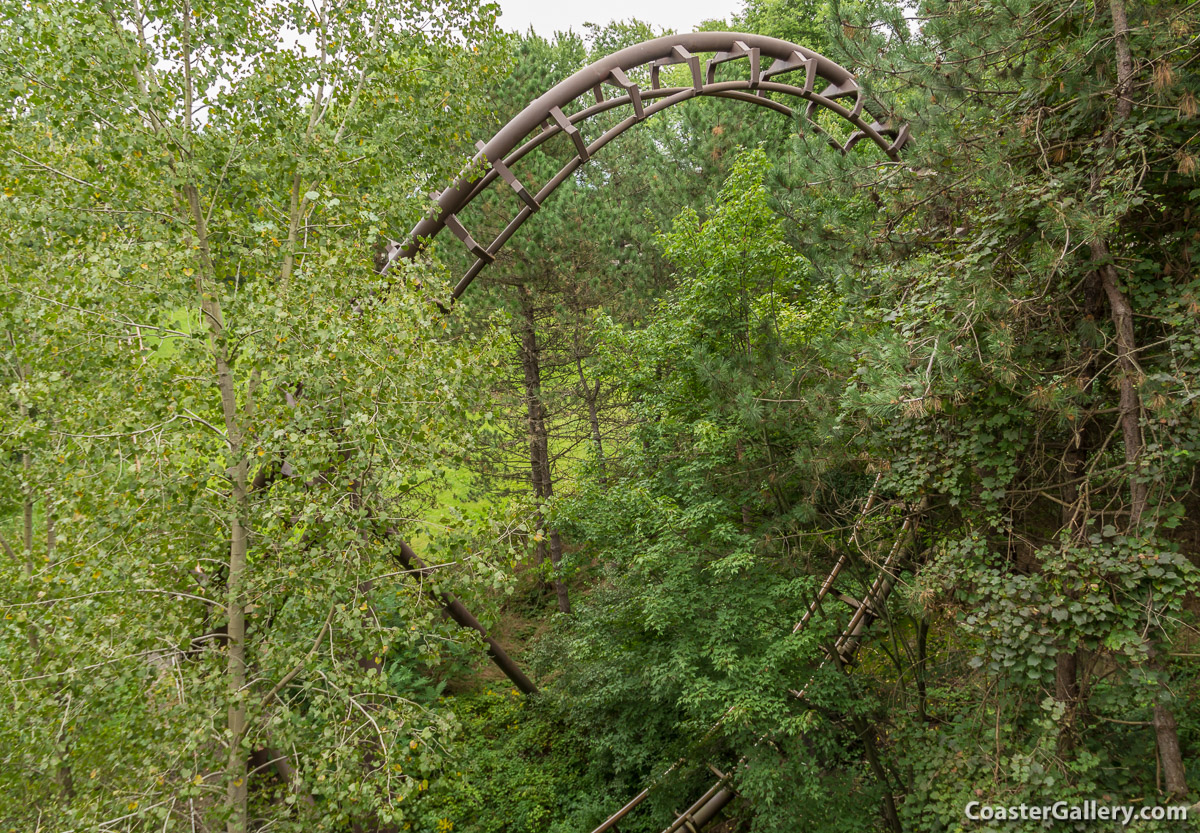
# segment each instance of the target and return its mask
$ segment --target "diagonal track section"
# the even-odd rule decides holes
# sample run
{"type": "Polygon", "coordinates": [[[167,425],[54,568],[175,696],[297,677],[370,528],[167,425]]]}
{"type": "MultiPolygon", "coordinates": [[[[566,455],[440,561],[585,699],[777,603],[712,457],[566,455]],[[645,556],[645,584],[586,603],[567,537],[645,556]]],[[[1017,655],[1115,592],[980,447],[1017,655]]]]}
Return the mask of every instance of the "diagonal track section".
{"type": "MultiPolygon", "coordinates": [[[[875,577],[862,600],[854,600],[852,616],[831,645],[841,667],[851,663],[869,626],[879,617],[896,582],[899,563],[915,538],[916,525],[927,504],[923,501],[908,513],[884,561],[878,565],[875,577]]],[[[730,785],[728,775],[721,774],[713,785],[666,828],[663,833],[682,831],[696,833],[711,821],[737,795],[730,785]]],[[[792,630],[793,635],[802,632],[818,614],[823,614],[823,601],[832,594],[838,578],[850,563],[850,553],[843,553],[838,559],[800,620],[792,630]]],[[[616,830],[616,825],[648,797],[657,785],[687,761],[681,759],[661,775],[654,784],[644,790],[595,829],[591,833],[605,833],[616,830]]],[[[851,534],[851,539],[857,547],[861,525],[877,503],[878,476],[851,534]]],[[[815,673],[804,687],[790,692],[796,699],[803,699],[815,673]]],[[[728,716],[728,712],[704,737],[709,737],[717,731],[728,716]]],[[[828,657],[818,665],[818,672],[829,661],[828,657]]]]}
{"type": "MultiPolygon", "coordinates": [[[[884,562],[879,565],[876,576],[862,601],[852,601],[853,614],[833,644],[831,655],[818,666],[818,671],[832,658],[840,668],[846,669],[851,665],[867,629],[881,615],[889,595],[897,581],[899,564],[907,548],[914,542],[917,521],[927,506],[927,498],[906,517],[899,533],[884,562]]],[[[729,786],[727,777],[721,777],[705,794],[705,798],[679,817],[662,833],[675,833],[680,830],[697,833],[736,797],[736,792],[729,786]]],[[[800,632],[821,608],[822,601],[828,596],[837,577],[848,561],[848,554],[842,554],[803,618],[793,629],[794,634],[800,632]]],[[[797,699],[803,699],[809,686],[815,678],[815,673],[802,689],[789,692],[797,699]]],[[[875,491],[873,487],[864,515],[874,503],[875,491]]]]}

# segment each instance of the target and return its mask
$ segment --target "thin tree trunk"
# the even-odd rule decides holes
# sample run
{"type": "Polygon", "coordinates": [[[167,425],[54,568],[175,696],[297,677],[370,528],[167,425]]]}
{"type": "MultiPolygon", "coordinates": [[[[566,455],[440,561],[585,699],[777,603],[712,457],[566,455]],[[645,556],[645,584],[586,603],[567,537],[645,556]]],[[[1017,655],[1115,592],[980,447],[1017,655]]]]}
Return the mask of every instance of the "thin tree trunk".
{"type": "Polygon", "coordinates": [[[1189,794],[1179,741],[1177,724],[1172,712],[1166,705],[1156,704],[1153,709],[1153,722],[1165,780],[1167,795],[1173,799],[1183,799],[1189,794]]]}
{"type": "Polygon", "coordinates": [[[229,515],[231,533],[227,583],[227,687],[229,699],[227,719],[229,749],[226,774],[227,786],[228,833],[244,833],[247,826],[247,799],[248,753],[241,748],[247,725],[244,701],[246,694],[245,593],[248,541],[248,461],[243,452],[243,432],[239,418],[235,380],[228,359],[222,311],[215,280],[198,188],[190,183],[182,188],[192,215],[201,264],[197,273],[196,286],[201,310],[209,331],[209,344],[214,360],[217,386],[220,397],[229,457],[233,464],[226,470],[231,484],[229,515]]]}
{"type": "MultiPolygon", "coordinates": [[[[23,540],[25,555],[25,572],[27,578],[32,579],[34,559],[34,505],[31,486],[28,482],[30,477],[31,467],[31,460],[29,452],[23,452],[22,457],[22,466],[26,480],[25,497],[23,504],[23,540]]],[[[21,407],[24,417],[26,409],[23,403],[21,407]]]]}
{"type": "MultiPolygon", "coordinates": [[[[297,167],[292,179],[290,194],[288,230],[285,246],[284,256],[280,272],[279,290],[281,295],[286,297],[295,261],[295,252],[297,247],[299,226],[302,212],[301,193],[302,184],[300,171],[297,167]]],[[[316,116],[317,105],[313,104],[312,119],[316,116]]],[[[318,93],[323,87],[318,86],[318,93]]]]}
{"type": "MultiPolygon", "coordinates": [[[[68,688],[64,703],[63,689],[56,692],[55,698],[63,707],[65,712],[56,741],[62,750],[62,761],[59,765],[55,778],[65,799],[69,800],[75,796],[71,767],[67,761],[70,739],[67,734],[68,719],[72,698],[68,688]]],[[[51,497],[47,494],[45,502],[46,546],[47,560],[52,562],[56,546],[56,539],[51,497]]]]}
{"type": "MultiPolygon", "coordinates": [[[[527,426],[530,466],[530,484],[538,504],[537,521],[539,529],[545,526],[540,509],[546,490],[543,475],[546,468],[543,458],[543,447],[541,436],[545,432],[543,408],[540,398],[540,368],[532,309],[528,299],[528,288],[520,286],[523,321],[521,332],[521,360],[523,372],[524,395],[527,414],[527,426]]],[[[540,566],[546,559],[547,544],[539,534],[535,539],[535,563],[540,566]]]]}
{"type": "Polygon", "coordinates": [[[557,530],[551,530],[549,534],[550,540],[550,555],[552,566],[555,572],[554,586],[556,594],[557,606],[560,612],[569,614],[571,610],[571,605],[566,584],[560,579],[560,565],[563,549],[561,537],[557,530]]]}
{"type": "Polygon", "coordinates": [[[601,384],[599,380],[595,383],[594,387],[590,386],[584,374],[581,358],[577,354],[576,363],[581,385],[581,392],[586,402],[588,408],[590,428],[597,458],[599,481],[602,488],[607,488],[607,478],[602,437],[598,420],[597,401],[601,384]]]}
{"type": "Polygon", "coordinates": [[[1133,325],[1133,311],[1127,297],[1118,285],[1118,277],[1105,241],[1098,239],[1091,242],[1092,258],[1100,274],[1103,288],[1108,299],[1112,318],[1116,331],[1118,369],[1120,373],[1119,386],[1119,415],[1126,462],[1130,470],[1130,530],[1137,530],[1147,505],[1148,487],[1140,476],[1138,466],[1143,444],[1140,423],[1142,409],[1137,384],[1139,373],[1135,358],[1137,350],[1133,325]]]}
{"type": "MultiPolygon", "coordinates": [[[[1111,315],[1116,331],[1118,368],[1120,373],[1119,388],[1119,415],[1126,461],[1128,467],[1131,499],[1129,533],[1137,536],[1147,506],[1149,489],[1139,468],[1143,442],[1140,424],[1142,409],[1137,383],[1139,373],[1135,359],[1137,348],[1133,324],[1133,311],[1127,297],[1118,284],[1118,276],[1105,241],[1098,239],[1091,242],[1091,253],[1109,303],[1111,315]]],[[[1160,684],[1159,701],[1154,707],[1154,726],[1157,747],[1166,781],[1166,790],[1169,796],[1177,798],[1187,795],[1188,791],[1176,721],[1167,702],[1173,698],[1164,679],[1160,684]]],[[[1149,658],[1147,668],[1163,677],[1168,673],[1158,660],[1156,646],[1151,640],[1147,647],[1149,658]]]]}
{"type": "Polygon", "coordinates": [[[1118,120],[1123,121],[1131,115],[1133,103],[1131,95],[1134,72],[1134,66],[1128,42],[1129,25],[1123,0],[1110,0],[1110,9],[1113,21],[1114,37],[1114,50],[1116,54],[1118,83],[1117,90],[1118,99],[1116,110],[1118,120]]]}
{"type": "MultiPolygon", "coordinates": [[[[1116,334],[1119,381],[1119,417],[1126,463],[1129,468],[1130,498],[1130,531],[1136,533],[1148,502],[1148,488],[1139,475],[1138,464],[1143,444],[1140,425],[1141,405],[1137,385],[1136,343],[1131,303],[1118,284],[1118,276],[1106,241],[1098,238],[1090,243],[1090,252],[1107,299],[1116,334]]],[[[1131,92],[1134,70],[1128,39],[1129,26],[1123,0],[1110,0],[1118,79],[1114,129],[1123,122],[1133,114],[1131,92]]],[[[1153,709],[1158,758],[1168,777],[1167,789],[1170,794],[1186,794],[1186,784],[1178,740],[1176,721],[1168,708],[1159,702],[1153,709]]],[[[1147,664],[1153,670],[1159,670],[1153,642],[1147,646],[1151,658],[1147,664]]]]}
{"type": "Polygon", "coordinates": [[[227,718],[230,745],[227,766],[227,800],[231,815],[227,823],[228,833],[243,833],[247,829],[248,767],[248,754],[241,745],[246,732],[246,716],[244,702],[246,683],[246,668],[245,587],[247,560],[247,530],[242,517],[246,500],[246,461],[242,460],[234,467],[231,514],[231,538],[227,592],[228,648],[227,668],[229,703],[227,718]]]}
{"type": "Polygon", "coordinates": [[[884,816],[888,826],[893,833],[904,833],[899,817],[892,788],[890,782],[880,760],[874,739],[871,733],[871,728],[862,717],[855,717],[855,721],[858,725],[860,736],[864,742],[864,750],[870,766],[876,778],[883,788],[883,808],[884,816]]]}
{"type": "MultiPolygon", "coordinates": [[[[34,515],[35,506],[32,479],[32,458],[28,450],[21,453],[21,464],[25,483],[24,488],[22,542],[24,553],[22,572],[27,582],[32,584],[34,565],[35,532],[34,515]]],[[[64,747],[63,762],[59,764],[54,776],[64,799],[69,800],[74,797],[74,786],[70,766],[65,760],[65,750],[68,740],[66,733],[71,699],[69,691],[64,701],[64,689],[59,689],[54,694],[54,698],[66,711],[55,740],[56,746],[64,747]]],[[[55,555],[56,539],[51,495],[47,492],[43,497],[45,508],[46,542],[46,562],[50,563],[55,555]]],[[[26,630],[34,667],[42,668],[40,642],[36,626],[30,621],[26,630]]],[[[28,405],[22,400],[19,404],[19,412],[22,418],[29,419],[28,405]]],[[[25,380],[29,368],[22,366],[17,369],[19,377],[25,380]]],[[[4,549],[10,551],[7,542],[3,542],[4,549]]]]}
{"type": "MultiPolygon", "coordinates": [[[[521,348],[530,448],[531,481],[539,506],[553,496],[553,485],[549,459],[548,436],[545,419],[546,413],[541,396],[540,361],[536,333],[536,323],[531,293],[526,285],[522,284],[518,286],[522,316],[521,348]]],[[[552,584],[556,594],[559,612],[570,613],[569,594],[559,572],[562,550],[561,538],[556,530],[548,530],[549,552],[553,574],[552,584]]],[[[544,561],[547,541],[539,540],[536,548],[538,564],[544,561]]],[[[538,517],[539,525],[545,522],[539,509],[538,517]]]]}
{"type": "MultiPolygon", "coordinates": [[[[1131,500],[1129,532],[1136,535],[1148,503],[1149,487],[1138,470],[1143,444],[1140,423],[1142,408],[1137,383],[1140,374],[1135,357],[1137,352],[1132,306],[1118,284],[1118,275],[1105,239],[1098,238],[1090,243],[1091,256],[1101,280],[1116,331],[1118,367],[1120,372],[1119,414],[1129,475],[1131,500]]],[[[1175,718],[1166,703],[1171,697],[1165,679],[1160,685],[1160,700],[1153,709],[1156,742],[1168,794],[1176,799],[1185,796],[1188,791],[1175,718]]],[[[1129,44],[1129,27],[1124,0],[1109,0],[1113,26],[1114,49],[1117,66],[1117,101],[1114,123],[1110,131],[1111,140],[1115,143],[1116,128],[1131,116],[1133,107],[1132,93],[1135,69],[1129,44]]],[[[1147,668],[1163,677],[1166,673],[1159,662],[1155,645],[1151,640],[1147,646],[1148,657],[1147,668]]],[[[1093,188],[1100,181],[1096,177],[1093,188]]]]}
{"type": "Polygon", "coordinates": [[[1063,651],[1056,654],[1055,699],[1064,706],[1063,722],[1059,732],[1057,747],[1060,756],[1067,756],[1074,750],[1076,739],[1076,719],[1079,696],[1078,673],[1078,657],[1076,651],[1063,651]]]}
{"type": "MultiPolygon", "coordinates": [[[[226,833],[246,833],[248,825],[248,753],[241,747],[246,731],[245,699],[247,695],[245,606],[248,536],[248,461],[244,455],[243,442],[244,435],[238,410],[236,383],[231,367],[219,293],[199,190],[194,182],[187,182],[181,189],[189,213],[200,263],[195,282],[200,310],[208,331],[209,348],[214,360],[216,381],[221,403],[228,457],[231,463],[227,470],[231,486],[229,510],[230,538],[226,600],[227,624],[228,757],[226,767],[226,833]]],[[[190,140],[193,127],[192,115],[194,95],[192,71],[190,0],[184,0],[182,7],[182,51],[184,82],[184,132],[190,140]]]]}

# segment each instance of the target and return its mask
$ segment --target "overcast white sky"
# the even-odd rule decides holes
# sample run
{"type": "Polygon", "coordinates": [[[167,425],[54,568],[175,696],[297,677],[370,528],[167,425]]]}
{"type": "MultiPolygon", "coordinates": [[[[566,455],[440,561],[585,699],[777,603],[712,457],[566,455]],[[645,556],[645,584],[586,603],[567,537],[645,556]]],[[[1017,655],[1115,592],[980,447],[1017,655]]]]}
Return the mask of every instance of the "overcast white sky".
{"type": "Polygon", "coordinates": [[[635,17],[658,28],[670,28],[678,32],[688,32],[705,20],[729,17],[742,6],[741,0],[589,0],[498,0],[502,13],[499,23],[503,29],[523,32],[531,25],[538,34],[548,38],[553,32],[572,28],[578,33],[583,33],[582,24],[587,21],[602,24],[614,19],[620,20],[635,17]]]}

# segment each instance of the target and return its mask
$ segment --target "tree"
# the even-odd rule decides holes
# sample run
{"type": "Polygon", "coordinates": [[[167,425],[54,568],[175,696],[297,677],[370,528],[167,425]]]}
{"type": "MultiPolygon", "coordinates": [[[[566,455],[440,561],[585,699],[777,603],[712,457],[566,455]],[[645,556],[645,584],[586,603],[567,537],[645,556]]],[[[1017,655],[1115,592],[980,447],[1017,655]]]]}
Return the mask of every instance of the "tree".
{"type": "MultiPolygon", "coordinates": [[[[119,820],[129,828],[247,830],[268,814],[277,827],[331,829],[364,822],[397,826],[440,770],[441,745],[455,723],[391,686],[391,650],[401,663],[435,663],[441,626],[422,588],[397,575],[393,527],[404,529],[468,447],[488,338],[448,340],[421,282],[439,285],[429,266],[416,266],[385,283],[370,268],[382,229],[405,228],[424,207],[411,196],[423,180],[444,178],[470,137],[461,121],[480,105],[477,80],[497,61],[489,9],[382,2],[340,4],[132,3],[7,3],[0,52],[13,104],[4,114],[4,315],[7,391],[5,494],[23,512],[23,555],[4,564],[9,586],[1,654],[13,706],[5,719],[4,821],[16,827],[90,828],[119,820]]],[[[456,554],[451,585],[497,576],[487,549],[476,542],[475,555],[456,554]]]]}
{"type": "MultiPolygon", "coordinates": [[[[756,754],[748,794],[764,797],[781,788],[776,746],[753,753],[764,734],[791,748],[803,744],[801,729],[828,731],[814,759],[829,767],[849,765],[845,745],[853,742],[840,717],[814,718],[789,691],[819,663],[819,646],[835,625],[832,620],[798,638],[790,636],[839,537],[846,520],[828,481],[844,486],[843,501],[865,483],[856,463],[827,448],[813,455],[831,429],[829,404],[839,393],[836,374],[823,371],[842,354],[836,343],[845,337],[837,296],[814,281],[811,265],[784,241],[784,225],[769,207],[766,155],[760,150],[742,153],[703,222],[694,210],[683,211],[660,241],[677,270],[678,286],[664,296],[644,328],[611,328],[604,333],[606,375],[623,381],[634,412],[633,435],[610,465],[608,488],[587,482],[567,504],[565,532],[586,546],[586,554],[610,565],[569,628],[545,640],[542,661],[563,671],[555,690],[566,725],[581,735],[598,714],[619,728],[588,743],[597,782],[635,783],[655,777],[686,752],[692,765],[655,795],[656,816],[644,823],[661,827],[708,773],[700,764],[706,760],[729,772],[743,753],[756,754]]],[[[792,782],[788,806],[813,814],[829,784],[792,782]]],[[[774,819],[783,830],[797,815],[774,819]]]]}
{"type": "MultiPolygon", "coordinates": [[[[1192,328],[1173,312],[1195,293],[1174,215],[1195,197],[1185,121],[1196,81],[1174,61],[1192,13],[1179,6],[1133,35],[1123,3],[1092,8],[1070,3],[1006,5],[929,3],[918,36],[880,9],[868,9],[847,28],[842,44],[905,101],[923,136],[909,162],[923,175],[897,187],[866,183],[891,210],[860,264],[886,264],[888,279],[869,282],[861,303],[886,322],[846,401],[864,428],[893,450],[893,481],[909,494],[929,494],[943,504],[944,533],[921,586],[925,609],[960,620],[953,633],[977,648],[981,682],[1001,686],[988,708],[1016,716],[1045,697],[1037,729],[996,736],[996,753],[1038,757],[1050,743],[1055,777],[1087,796],[1098,789],[1179,799],[1188,793],[1174,710],[1185,707],[1175,686],[1190,686],[1190,673],[1173,681],[1158,647],[1192,630],[1177,618],[1194,586],[1193,547],[1179,530],[1193,500],[1195,417],[1172,406],[1190,383],[1192,328]],[[1144,722],[1155,726],[1152,747],[1130,730],[1114,731],[1104,720],[1144,722]],[[1121,761],[1108,781],[1093,767],[1098,760],[1121,761]]],[[[1006,777],[981,760],[977,784],[1006,798],[1036,789],[1037,773],[1006,777]]],[[[925,800],[913,812],[942,813],[936,801],[925,800]]]]}
{"type": "MultiPolygon", "coordinates": [[[[1167,647],[1193,640],[1196,417],[1191,396],[1196,331],[1188,222],[1195,193],[1190,130],[1195,93],[1187,50],[1194,27],[1190,6],[1133,31],[1121,22],[1129,12],[1068,3],[1022,4],[927,4],[918,28],[887,4],[833,9],[840,23],[827,52],[858,69],[867,88],[913,118],[918,141],[898,166],[858,150],[836,159],[799,140],[777,190],[782,225],[760,205],[753,231],[729,219],[747,216],[747,180],[725,192],[707,222],[688,214],[668,240],[681,284],[645,327],[603,327],[595,333],[635,417],[629,443],[616,442],[606,483],[580,482],[562,526],[595,560],[620,565],[594,588],[569,628],[544,642],[547,668],[561,669],[559,719],[578,737],[601,715],[620,728],[590,743],[596,783],[654,778],[684,751],[731,774],[746,802],[731,811],[761,829],[871,824],[873,800],[823,818],[805,797],[829,795],[831,779],[851,762],[871,774],[846,787],[855,797],[893,793],[891,824],[933,829],[959,824],[967,800],[1034,804],[1052,788],[1059,797],[1122,796],[1153,802],[1185,797],[1194,671],[1167,647]],[[807,709],[762,705],[789,684],[768,674],[769,692],[741,673],[770,651],[792,651],[791,686],[818,661],[813,644],[753,643],[768,607],[756,594],[787,586],[764,565],[795,570],[797,595],[845,549],[848,509],[862,505],[871,468],[885,500],[927,506],[912,561],[849,682],[818,678],[807,709]],[[752,257],[792,242],[806,289],[771,293],[771,317],[754,306],[772,273],[752,257]],[[815,306],[837,330],[818,357],[785,341],[781,322],[815,306]],[[760,719],[704,733],[729,705],[760,719]]],[[[658,818],[632,822],[650,828],[683,800],[678,781],[662,785],[658,818]]],[[[895,519],[884,515],[873,528],[883,539],[895,519]]]]}

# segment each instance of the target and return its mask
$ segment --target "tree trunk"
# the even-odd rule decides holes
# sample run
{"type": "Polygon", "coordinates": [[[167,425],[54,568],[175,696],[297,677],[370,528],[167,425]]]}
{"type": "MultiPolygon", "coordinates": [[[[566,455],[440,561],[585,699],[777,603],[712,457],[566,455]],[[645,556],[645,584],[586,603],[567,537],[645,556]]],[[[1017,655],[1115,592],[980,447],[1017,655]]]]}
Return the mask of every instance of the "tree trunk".
{"type": "Polygon", "coordinates": [[[242,515],[246,500],[246,461],[242,460],[233,470],[233,488],[231,514],[231,538],[227,595],[228,645],[227,671],[229,700],[227,720],[230,744],[227,765],[227,800],[231,815],[227,823],[228,833],[243,833],[247,829],[248,767],[248,754],[240,745],[246,733],[246,716],[244,702],[246,679],[245,585],[247,564],[247,531],[242,515]]]}
{"type": "Polygon", "coordinates": [[[1110,9],[1113,21],[1114,37],[1114,49],[1116,54],[1118,83],[1117,90],[1118,100],[1116,110],[1118,120],[1123,121],[1131,115],[1133,102],[1131,97],[1134,68],[1131,52],[1128,43],[1129,26],[1123,0],[1110,0],[1110,9]]]}
{"type": "Polygon", "coordinates": [[[227,471],[230,481],[229,521],[231,534],[229,552],[226,606],[227,622],[227,662],[226,669],[228,698],[227,726],[229,746],[226,773],[227,833],[245,833],[247,826],[247,807],[248,753],[241,747],[246,731],[245,699],[247,695],[245,605],[248,539],[248,460],[244,454],[244,430],[237,400],[236,382],[229,361],[221,304],[210,253],[204,214],[197,187],[189,182],[182,189],[190,213],[200,261],[196,276],[196,286],[202,317],[207,324],[209,348],[214,360],[215,379],[221,402],[228,458],[232,462],[227,471]]]}
{"type": "Polygon", "coordinates": [[[1171,710],[1162,704],[1156,704],[1153,709],[1153,723],[1164,774],[1167,794],[1170,799],[1182,800],[1188,795],[1188,789],[1182,755],[1178,737],[1177,723],[1171,710]]]}
{"type": "MultiPolygon", "coordinates": [[[[72,697],[68,688],[64,699],[64,690],[60,689],[55,695],[56,700],[64,710],[64,715],[56,741],[60,749],[62,760],[58,767],[55,778],[64,799],[69,800],[75,796],[71,767],[67,760],[69,753],[70,739],[67,733],[69,722],[67,718],[71,707],[72,697]]],[[[51,494],[46,494],[45,499],[46,550],[47,561],[52,563],[56,546],[56,538],[51,494]]]]}
{"type": "Polygon", "coordinates": [[[1135,530],[1139,526],[1147,504],[1148,486],[1139,475],[1138,465],[1143,445],[1140,425],[1141,405],[1137,385],[1139,374],[1135,357],[1137,350],[1133,324],[1133,311],[1127,297],[1118,285],[1118,277],[1105,241],[1098,239],[1091,242],[1092,258],[1100,274],[1102,285],[1109,302],[1112,320],[1116,329],[1117,357],[1120,376],[1119,412],[1126,461],[1130,471],[1130,530],[1135,530]]]}
{"type": "MultiPolygon", "coordinates": [[[[539,505],[538,521],[541,526],[545,522],[539,507],[553,496],[553,485],[549,459],[548,436],[545,419],[546,413],[541,394],[540,363],[536,332],[536,322],[531,292],[525,284],[518,285],[522,317],[521,340],[521,358],[523,370],[529,436],[531,484],[539,505]]],[[[553,575],[552,584],[556,594],[559,612],[570,613],[570,603],[567,589],[560,576],[559,569],[562,553],[562,542],[557,530],[548,530],[546,534],[549,539],[549,553],[553,575]]],[[[543,538],[536,543],[537,560],[540,565],[545,560],[546,542],[543,538]]]]}
{"type": "MultiPolygon", "coordinates": [[[[522,319],[520,356],[523,372],[524,396],[526,406],[530,467],[530,483],[538,504],[538,527],[543,527],[540,505],[545,496],[546,487],[543,479],[546,468],[544,457],[548,452],[548,442],[543,444],[542,439],[545,434],[544,410],[540,397],[540,367],[533,312],[528,289],[522,285],[519,289],[521,300],[522,319]]],[[[536,540],[536,563],[541,566],[546,556],[546,544],[539,536],[536,540]]]]}
{"type": "MultiPolygon", "coordinates": [[[[1140,423],[1142,411],[1137,382],[1140,375],[1136,360],[1137,347],[1133,323],[1133,310],[1128,298],[1118,285],[1118,276],[1107,242],[1100,237],[1090,243],[1091,256],[1109,304],[1111,316],[1116,331],[1119,380],[1119,412],[1126,462],[1129,468],[1130,498],[1129,534],[1137,535],[1148,501],[1149,487],[1138,470],[1143,444],[1140,423]]],[[[1160,684],[1160,699],[1153,709],[1156,742],[1168,792],[1171,797],[1184,797],[1188,791],[1175,718],[1166,703],[1171,697],[1165,678],[1160,684]]],[[[1124,0],[1109,0],[1113,29],[1113,39],[1117,68],[1117,101],[1114,123],[1110,129],[1110,139],[1115,145],[1117,128],[1131,116],[1133,107],[1132,93],[1135,69],[1129,44],[1129,27],[1124,0]]],[[[1147,667],[1165,675],[1157,660],[1157,651],[1152,639],[1147,646],[1149,657],[1147,667]]],[[[1093,188],[1100,182],[1096,175],[1093,188]]]]}
{"type": "Polygon", "coordinates": [[[26,494],[23,504],[23,541],[25,556],[24,570],[27,579],[31,579],[33,574],[34,526],[33,520],[34,508],[29,481],[31,465],[29,453],[25,451],[22,455],[22,464],[26,481],[25,490],[26,494]]]}
{"type": "MultiPolygon", "coordinates": [[[[198,304],[208,335],[208,346],[214,362],[215,380],[222,409],[230,485],[229,521],[231,533],[229,551],[226,606],[227,620],[227,661],[226,668],[228,699],[227,724],[228,757],[226,767],[226,833],[246,833],[248,825],[248,753],[241,748],[246,729],[245,699],[248,694],[246,672],[245,592],[248,538],[248,462],[243,453],[244,429],[238,407],[236,382],[231,365],[220,297],[220,287],[214,268],[200,193],[195,183],[188,181],[179,190],[189,221],[186,242],[195,248],[199,261],[195,282],[198,304]]],[[[192,17],[190,0],[182,2],[182,56],[185,134],[192,133],[194,92],[192,72],[191,29],[192,17]]]]}
{"type": "Polygon", "coordinates": [[[872,729],[863,718],[855,718],[861,737],[864,742],[864,749],[870,768],[882,787],[883,795],[883,814],[888,827],[893,833],[902,833],[903,829],[897,810],[893,791],[890,782],[880,760],[872,734],[872,729]]]}
{"type": "Polygon", "coordinates": [[[555,572],[554,585],[558,610],[563,613],[571,613],[571,606],[568,591],[565,584],[559,577],[560,564],[563,550],[560,534],[557,530],[551,530],[549,534],[550,540],[550,554],[552,566],[555,572]]]}
{"type": "Polygon", "coordinates": [[[29,453],[22,453],[22,464],[27,482],[25,487],[26,493],[23,505],[23,539],[25,554],[25,569],[27,578],[31,578],[33,570],[34,530],[34,524],[33,520],[34,510],[30,484],[28,482],[31,466],[29,453]]]}
{"type": "MultiPolygon", "coordinates": [[[[1119,415],[1130,485],[1130,518],[1128,530],[1131,535],[1139,535],[1142,518],[1147,506],[1149,489],[1139,468],[1143,442],[1140,424],[1142,409],[1137,383],[1139,372],[1136,361],[1137,348],[1133,324],[1133,311],[1127,297],[1118,285],[1118,276],[1105,240],[1098,239],[1091,242],[1091,253],[1109,303],[1111,315],[1116,331],[1118,368],[1120,373],[1119,388],[1119,415]]],[[[1182,797],[1188,792],[1176,721],[1167,703],[1173,698],[1164,678],[1160,684],[1159,701],[1154,707],[1154,725],[1157,747],[1165,776],[1167,793],[1173,797],[1182,797]]],[[[1155,643],[1151,639],[1147,646],[1149,668],[1164,677],[1166,673],[1157,660],[1155,643]]]]}
{"type": "Polygon", "coordinates": [[[581,392],[587,404],[589,417],[589,422],[597,459],[599,482],[602,488],[607,488],[607,480],[603,444],[598,418],[597,401],[600,389],[600,380],[596,381],[595,386],[590,386],[584,374],[581,358],[577,354],[576,363],[581,385],[581,392]]]}
{"type": "Polygon", "coordinates": [[[1065,757],[1075,749],[1076,736],[1075,725],[1079,698],[1078,671],[1078,657],[1076,651],[1062,651],[1056,655],[1055,699],[1064,706],[1063,721],[1059,733],[1057,746],[1059,755],[1065,757]]]}

